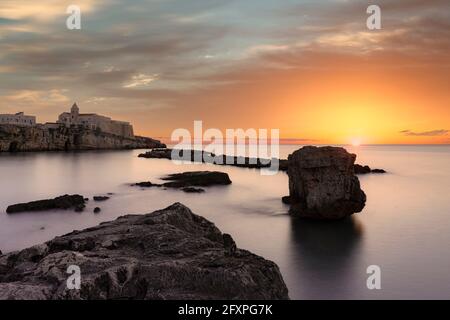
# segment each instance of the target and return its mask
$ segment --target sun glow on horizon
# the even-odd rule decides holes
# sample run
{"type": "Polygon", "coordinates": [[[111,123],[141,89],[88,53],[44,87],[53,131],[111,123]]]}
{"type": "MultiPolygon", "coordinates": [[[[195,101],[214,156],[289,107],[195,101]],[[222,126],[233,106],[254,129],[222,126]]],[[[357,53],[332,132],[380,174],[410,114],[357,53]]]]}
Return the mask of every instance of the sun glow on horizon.
{"type": "Polygon", "coordinates": [[[362,141],[362,139],[360,138],[352,138],[351,141],[351,145],[355,147],[357,147],[361,145],[362,141]]]}

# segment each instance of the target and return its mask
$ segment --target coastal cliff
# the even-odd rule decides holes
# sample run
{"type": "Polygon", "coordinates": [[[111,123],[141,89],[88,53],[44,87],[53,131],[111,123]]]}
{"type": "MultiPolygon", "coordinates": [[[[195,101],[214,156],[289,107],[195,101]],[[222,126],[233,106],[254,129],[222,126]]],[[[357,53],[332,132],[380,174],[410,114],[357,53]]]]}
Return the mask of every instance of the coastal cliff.
{"type": "Polygon", "coordinates": [[[12,125],[0,125],[0,152],[37,151],[64,151],[79,150],[124,149],[155,148],[165,147],[165,145],[157,140],[149,138],[136,136],[132,137],[125,137],[97,130],[93,130],[81,127],[72,127],[68,128],[63,126],[55,127],[49,127],[42,125],[27,127],[12,125]]]}

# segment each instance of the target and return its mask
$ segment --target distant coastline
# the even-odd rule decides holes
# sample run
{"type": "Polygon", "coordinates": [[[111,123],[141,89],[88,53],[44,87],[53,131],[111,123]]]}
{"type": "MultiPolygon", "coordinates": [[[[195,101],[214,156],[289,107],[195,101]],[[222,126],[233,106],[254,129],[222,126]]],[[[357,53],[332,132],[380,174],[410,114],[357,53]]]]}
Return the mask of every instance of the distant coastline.
{"type": "Polygon", "coordinates": [[[49,128],[42,126],[26,127],[7,124],[9,125],[0,125],[0,152],[21,152],[44,151],[63,151],[86,150],[128,149],[134,149],[157,148],[166,146],[158,140],[139,136],[127,137],[90,129],[78,126],[68,128],[61,126],[54,128],[49,128]]]}
{"type": "Polygon", "coordinates": [[[0,152],[57,151],[90,150],[122,149],[160,148],[165,146],[161,141],[145,137],[135,136],[132,125],[127,122],[114,120],[108,117],[92,113],[81,114],[78,107],[75,102],[69,112],[63,112],[55,123],[46,123],[44,124],[36,123],[36,117],[27,115],[22,112],[10,115],[6,114],[0,115],[0,152]]]}

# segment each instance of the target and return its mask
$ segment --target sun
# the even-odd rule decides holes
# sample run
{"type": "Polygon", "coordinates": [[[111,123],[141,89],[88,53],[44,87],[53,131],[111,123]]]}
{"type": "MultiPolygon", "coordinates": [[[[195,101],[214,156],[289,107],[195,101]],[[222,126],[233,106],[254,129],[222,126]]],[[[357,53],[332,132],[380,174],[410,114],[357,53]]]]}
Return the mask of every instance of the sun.
{"type": "Polygon", "coordinates": [[[351,142],[352,146],[357,147],[361,145],[361,138],[352,138],[351,142]]]}

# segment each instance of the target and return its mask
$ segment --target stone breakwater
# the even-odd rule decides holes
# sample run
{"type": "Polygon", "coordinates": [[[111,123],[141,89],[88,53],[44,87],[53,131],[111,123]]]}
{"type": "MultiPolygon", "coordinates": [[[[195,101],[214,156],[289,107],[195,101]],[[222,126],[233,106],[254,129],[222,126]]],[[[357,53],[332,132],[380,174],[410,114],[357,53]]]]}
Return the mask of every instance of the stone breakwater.
{"type": "Polygon", "coordinates": [[[76,127],[68,128],[64,127],[50,128],[40,125],[32,127],[24,127],[12,125],[0,125],[0,152],[39,151],[60,151],[83,150],[120,149],[159,148],[165,148],[164,144],[157,140],[144,137],[125,137],[90,129],[76,127]]]}
{"type": "Polygon", "coordinates": [[[0,299],[85,299],[89,300],[106,299],[254,299],[288,299],[288,290],[276,264],[245,250],[238,248],[230,235],[224,234],[212,223],[204,218],[192,213],[190,209],[179,203],[175,203],[168,208],[143,215],[129,215],[80,231],[75,231],[42,244],[0,256],[0,299]],[[81,273],[81,290],[69,290],[66,285],[68,275],[66,271],[70,265],[79,266],[81,273]]]}

